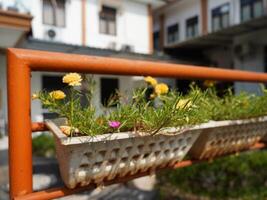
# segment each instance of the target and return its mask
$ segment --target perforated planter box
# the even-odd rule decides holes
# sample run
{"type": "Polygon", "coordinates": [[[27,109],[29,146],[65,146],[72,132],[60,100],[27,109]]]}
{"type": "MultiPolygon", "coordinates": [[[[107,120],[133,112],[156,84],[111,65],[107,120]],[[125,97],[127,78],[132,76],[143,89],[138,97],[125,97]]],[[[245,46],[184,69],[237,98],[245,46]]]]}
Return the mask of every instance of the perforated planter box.
{"type": "Polygon", "coordinates": [[[168,166],[182,160],[194,143],[199,135],[201,130],[193,128],[189,130],[183,131],[176,129],[169,129],[164,131],[164,134],[158,134],[154,136],[139,136],[131,132],[124,133],[108,134],[91,137],[87,136],[75,137],[70,138],[65,136],[58,127],[63,124],[61,119],[56,121],[47,121],[47,125],[54,135],[56,140],[56,151],[60,169],[61,176],[65,184],[69,188],[73,188],[78,185],[85,186],[91,183],[95,183],[99,185],[105,180],[111,180],[117,177],[122,177],[135,174],[139,172],[149,172],[153,173],[156,169],[168,166]]]}
{"type": "Polygon", "coordinates": [[[218,122],[212,121],[202,125],[203,130],[190,151],[189,154],[191,157],[199,159],[210,159],[214,157],[231,153],[238,152],[242,150],[246,149],[255,144],[267,136],[267,117],[262,117],[245,120],[238,120],[216,121],[218,122]]]}

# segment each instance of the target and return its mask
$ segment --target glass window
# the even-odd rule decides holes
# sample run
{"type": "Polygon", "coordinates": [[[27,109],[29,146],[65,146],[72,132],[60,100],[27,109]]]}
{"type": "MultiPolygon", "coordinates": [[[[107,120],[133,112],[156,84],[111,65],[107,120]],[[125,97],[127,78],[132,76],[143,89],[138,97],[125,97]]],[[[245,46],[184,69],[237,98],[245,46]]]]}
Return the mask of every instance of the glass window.
{"type": "Polygon", "coordinates": [[[116,93],[117,90],[119,90],[119,80],[116,78],[102,78],[100,79],[101,89],[101,101],[102,105],[107,105],[109,98],[116,93]]]}
{"type": "Polygon", "coordinates": [[[262,16],[264,14],[263,11],[263,0],[241,0],[241,21],[244,22],[249,20],[255,18],[262,16]]]}
{"type": "Polygon", "coordinates": [[[247,21],[251,19],[252,13],[251,15],[251,10],[249,5],[246,5],[242,7],[242,12],[241,10],[242,14],[242,21],[247,21]]]}
{"type": "Polygon", "coordinates": [[[108,6],[103,6],[99,16],[100,24],[100,33],[111,35],[116,35],[116,12],[117,12],[115,8],[107,7],[108,6]]]}
{"type": "Polygon", "coordinates": [[[262,16],[263,14],[263,8],[262,1],[256,1],[253,5],[253,10],[254,16],[252,16],[256,18],[262,16]]]}
{"type": "Polygon", "coordinates": [[[153,33],[153,38],[154,50],[155,50],[159,51],[160,49],[160,36],[159,31],[157,31],[153,33]]]}
{"type": "Polygon", "coordinates": [[[174,25],[169,26],[167,30],[167,37],[168,43],[173,43],[179,40],[179,28],[178,24],[174,24],[174,25]]]}
{"type": "Polygon", "coordinates": [[[217,31],[224,28],[228,27],[230,23],[230,5],[231,4],[227,3],[212,10],[212,29],[213,31],[217,31]]]}
{"type": "Polygon", "coordinates": [[[198,16],[194,16],[196,17],[193,17],[187,20],[186,23],[186,34],[187,38],[192,38],[198,36],[198,16]]]}
{"type": "Polygon", "coordinates": [[[64,27],[65,25],[65,0],[43,0],[43,23],[46,24],[56,26],[64,27]]]}
{"type": "MultiPolygon", "coordinates": [[[[62,90],[66,93],[67,93],[66,86],[62,81],[62,76],[42,75],[42,89],[48,92],[50,92],[54,90],[62,90]]],[[[43,115],[44,119],[51,119],[56,118],[59,116],[55,113],[51,113],[46,110],[44,110],[43,115]]]]}

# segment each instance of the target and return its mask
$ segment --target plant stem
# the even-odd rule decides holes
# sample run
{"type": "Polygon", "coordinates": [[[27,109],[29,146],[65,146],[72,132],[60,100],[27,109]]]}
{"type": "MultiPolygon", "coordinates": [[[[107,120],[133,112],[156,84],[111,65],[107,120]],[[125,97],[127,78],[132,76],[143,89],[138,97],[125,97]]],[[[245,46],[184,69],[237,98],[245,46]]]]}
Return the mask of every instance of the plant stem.
{"type": "Polygon", "coordinates": [[[73,106],[74,92],[72,87],[70,90],[71,91],[70,100],[70,125],[72,128],[73,124],[73,106]]]}

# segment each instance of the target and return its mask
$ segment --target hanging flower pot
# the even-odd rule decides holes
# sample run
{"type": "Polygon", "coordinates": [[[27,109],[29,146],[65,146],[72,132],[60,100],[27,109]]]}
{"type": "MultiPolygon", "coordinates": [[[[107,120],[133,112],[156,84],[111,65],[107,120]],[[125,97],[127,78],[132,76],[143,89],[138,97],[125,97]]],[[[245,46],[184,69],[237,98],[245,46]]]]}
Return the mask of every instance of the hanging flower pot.
{"type": "Polygon", "coordinates": [[[218,156],[234,153],[247,149],[258,142],[262,139],[267,136],[267,117],[261,117],[259,118],[255,118],[243,120],[237,120],[217,121],[212,121],[202,126],[204,128],[199,137],[194,144],[189,153],[190,156],[197,159],[211,159],[218,156]]]}
{"type": "Polygon", "coordinates": [[[140,172],[152,173],[158,169],[173,165],[183,159],[188,153],[191,157],[199,159],[210,159],[217,156],[240,151],[249,147],[262,139],[267,133],[267,117],[250,118],[256,116],[264,116],[267,112],[267,92],[261,96],[252,96],[245,93],[236,96],[230,92],[223,98],[218,96],[213,84],[207,84],[210,88],[204,91],[197,87],[192,86],[190,92],[186,95],[182,95],[176,91],[171,89],[164,83],[158,83],[156,79],[149,77],[144,78],[146,85],[136,89],[130,97],[119,93],[111,97],[107,106],[103,107],[102,114],[96,113],[96,108],[93,104],[93,90],[94,82],[91,78],[84,83],[82,76],[76,73],[69,73],[63,77],[63,83],[68,84],[64,91],[59,90],[51,91],[43,91],[33,95],[33,99],[40,99],[44,107],[64,118],[46,122],[47,127],[52,131],[56,141],[56,151],[62,178],[67,187],[73,188],[78,185],[85,186],[91,183],[101,185],[104,181],[136,174],[140,172]],[[86,83],[88,87],[85,93],[87,100],[87,105],[81,105],[83,93],[80,87],[86,88],[86,83]],[[246,120],[222,120],[226,119],[239,119],[239,117],[246,120]],[[212,121],[216,119],[222,121],[212,121]]]}
{"type": "Polygon", "coordinates": [[[61,130],[60,126],[64,125],[65,120],[59,119],[52,121],[47,121],[46,123],[47,127],[51,130],[55,138],[57,158],[59,162],[61,176],[65,184],[69,188],[73,188],[78,185],[85,186],[91,183],[95,183],[99,186],[105,180],[111,180],[117,177],[123,177],[141,172],[148,172],[152,173],[157,169],[173,165],[177,162],[181,161],[190,149],[200,134],[201,130],[192,128],[193,129],[180,130],[173,128],[166,129],[153,136],[145,134],[142,136],[132,132],[116,133],[99,135],[94,137],[88,136],[73,137],[71,138],[66,136],[61,130]]]}

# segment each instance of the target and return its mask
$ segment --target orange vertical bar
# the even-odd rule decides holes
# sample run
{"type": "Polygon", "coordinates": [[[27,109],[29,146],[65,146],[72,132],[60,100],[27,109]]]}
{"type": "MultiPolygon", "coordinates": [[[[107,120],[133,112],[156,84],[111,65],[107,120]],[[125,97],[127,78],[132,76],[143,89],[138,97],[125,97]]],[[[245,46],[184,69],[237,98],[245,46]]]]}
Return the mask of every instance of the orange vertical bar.
{"type": "Polygon", "coordinates": [[[30,104],[30,68],[12,52],[8,51],[8,64],[7,75],[8,79],[7,83],[8,87],[8,120],[9,134],[9,160],[10,194],[10,199],[13,199],[14,197],[24,195],[32,192],[32,155],[31,132],[30,104]]]}
{"type": "Polygon", "coordinates": [[[153,16],[152,7],[150,3],[148,6],[147,4],[148,18],[148,32],[149,36],[148,34],[149,49],[149,53],[152,54],[153,54],[154,47],[153,40],[153,16]]]}

